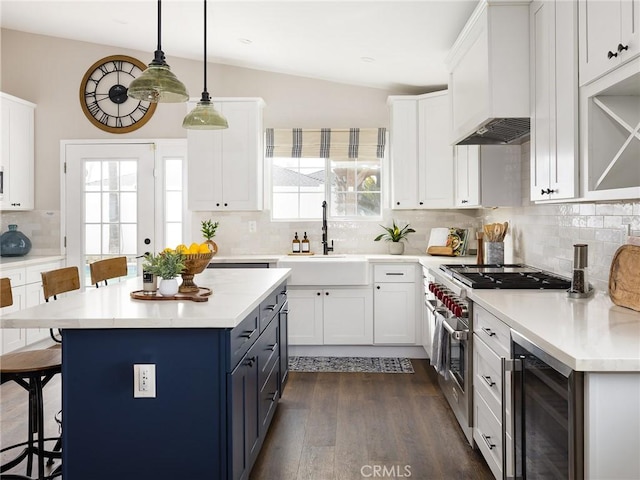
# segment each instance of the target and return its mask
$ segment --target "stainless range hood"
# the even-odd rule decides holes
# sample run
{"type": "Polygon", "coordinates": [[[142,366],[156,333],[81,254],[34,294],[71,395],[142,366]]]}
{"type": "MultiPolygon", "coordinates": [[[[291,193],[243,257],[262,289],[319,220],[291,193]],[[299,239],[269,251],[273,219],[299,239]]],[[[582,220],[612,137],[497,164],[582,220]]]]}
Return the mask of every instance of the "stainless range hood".
{"type": "Polygon", "coordinates": [[[508,118],[492,119],[473,133],[456,144],[458,145],[484,145],[507,144],[519,144],[528,140],[530,131],[530,118],[508,118]]]}
{"type": "Polygon", "coordinates": [[[527,141],[530,129],[529,55],[529,0],[479,0],[478,5],[463,28],[446,59],[449,75],[448,84],[451,114],[451,145],[516,144],[527,141]]]}

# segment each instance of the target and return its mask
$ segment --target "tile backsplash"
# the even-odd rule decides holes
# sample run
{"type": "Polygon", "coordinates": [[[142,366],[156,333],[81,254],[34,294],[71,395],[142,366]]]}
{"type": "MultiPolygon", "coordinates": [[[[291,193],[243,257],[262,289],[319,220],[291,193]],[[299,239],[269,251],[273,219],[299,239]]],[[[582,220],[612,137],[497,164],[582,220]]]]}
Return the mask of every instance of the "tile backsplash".
{"type": "MultiPolygon", "coordinates": [[[[610,264],[614,253],[627,240],[627,235],[640,236],[640,200],[607,202],[549,204],[540,205],[529,202],[529,149],[526,143],[523,147],[522,182],[523,203],[521,207],[487,209],[410,211],[385,209],[381,221],[328,221],[329,239],[334,241],[334,253],[350,254],[359,253],[372,254],[387,253],[387,242],[372,240],[383,231],[379,224],[389,226],[393,220],[402,225],[409,223],[417,232],[409,235],[405,250],[406,254],[425,254],[431,228],[452,226],[477,229],[484,223],[509,221],[510,226],[505,241],[505,262],[521,262],[567,276],[571,275],[573,259],[573,243],[585,243],[589,246],[588,271],[590,280],[597,289],[607,289],[610,264]]],[[[215,238],[221,255],[266,254],[284,254],[289,253],[294,232],[298,232],[300,239],[305,231],[310,239],[312,251],[321,253],[321,221],[299,222],[273,222],[270,218],[270,211],[259,212],[193,212],[191,216],[191,236],[185,239],[188,243],[201,240],[200,221],[210,218],[221,223],[215,238]],[[256,232],[249,232],[249,222],[255,222],[256,232]]],[[[34,211],[24,212],[2,212],[0,223],[3,232],[13,223],[32,240],[32,254],[55,255],[60,253],[60,211],[34,211]]],[[[470,247],[475,249],[475,241],[471,241],[470,247]]]]}

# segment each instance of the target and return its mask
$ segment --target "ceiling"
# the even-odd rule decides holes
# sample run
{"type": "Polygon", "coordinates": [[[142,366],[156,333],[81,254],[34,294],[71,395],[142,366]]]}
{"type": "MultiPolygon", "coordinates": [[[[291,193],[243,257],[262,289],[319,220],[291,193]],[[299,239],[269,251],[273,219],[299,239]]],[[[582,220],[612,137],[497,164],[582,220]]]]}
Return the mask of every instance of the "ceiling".
{"type": "MultiPolygon", "coordinates": [[[[208,61],[224,64],[385,89],[418,89],[446,85],[447,75],[444,63],[447,53],[479,0],[462,0],[314,1],[300,0],[280,1],[208,0],[208,61]]],[[[4,28],[149,52],[148,58],[141,58],[145,63],[152,60],[157,41],[157,3],[153,0],[126,1],[112,0],[72,0],[68,1],[0,0],[0,25],[4,28]]],[[[203,56],[203,1],[165,0],[162,4],[162,48],[170,65],[172,56],[200,60],[203,56]]]]}

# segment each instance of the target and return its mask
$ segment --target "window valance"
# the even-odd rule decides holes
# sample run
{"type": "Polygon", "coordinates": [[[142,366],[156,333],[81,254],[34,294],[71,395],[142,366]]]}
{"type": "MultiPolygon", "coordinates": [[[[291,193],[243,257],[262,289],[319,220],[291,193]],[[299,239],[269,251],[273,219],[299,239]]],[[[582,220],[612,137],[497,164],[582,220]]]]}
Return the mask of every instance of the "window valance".
{"type": "Polygon", "coordinates": [[[266,129],[266,157],[270,158],[277,157],[349,159],[383,158],[386,142],[386,128],[310,129],[292,128],[294,129],[266,129]]]}

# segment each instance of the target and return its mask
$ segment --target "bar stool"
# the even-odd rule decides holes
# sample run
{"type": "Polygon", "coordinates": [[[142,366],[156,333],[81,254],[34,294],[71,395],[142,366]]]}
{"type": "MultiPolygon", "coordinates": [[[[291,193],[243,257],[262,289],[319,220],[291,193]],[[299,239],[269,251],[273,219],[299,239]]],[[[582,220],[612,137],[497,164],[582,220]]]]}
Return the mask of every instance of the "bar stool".
{"type": "MultiPolygon", "coordinates": [[[[0,357],[0,385],[12,380],[28,391],[28,441],[2,448],[1,453],[19,447],[26,447],[14,459],[0,466],[0,474],[18,465],[26,458],[27,460],[26,476],[14,474],[1,475],[7,479],[30,479],[33,468],[33,456],[37,455],[38,480],[53,478],[62,474],[59,467],[50,475],[45,477],[44,457],[49,457],[49,465],[53,458],[61,458],[61,453],[45,450],[44,445],[45,441],[58,440],[57,438],[44,438],[44,429],[43,387],[57,374],[61,372],[62,361],[60,349],[41,349],[37,350],[23,351],[5,354],[0,357]]],[[[1,278],[0,283],[0,307],[12,305],[13,300],[9,278],[1,278]]]]}
{"type": "MultiPolygon", "coordinates": [[[[48,303],[50,298],[57,300],[57,295],[79,289],[80,285],[79,272],[77,266],[73,266],[53,270],[46,272],[41,272],[44,299],[48,303]]],[[[62,339],[60,330],[55,334],[53,329],[50,329],[50,336],[56,342],[61,343],[62,339]]]]}
{"type": "Polygon", "coordinates": [[[107,280],[119,277],[126,276],[128,272],[127,267],[127,258],[124,256],[111,258],[96,261],[90,264],[91,283],[95,285],[97,289],[100,282],[104,282],[104,285],[108,285],[107,280]]]}

